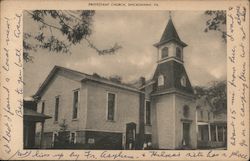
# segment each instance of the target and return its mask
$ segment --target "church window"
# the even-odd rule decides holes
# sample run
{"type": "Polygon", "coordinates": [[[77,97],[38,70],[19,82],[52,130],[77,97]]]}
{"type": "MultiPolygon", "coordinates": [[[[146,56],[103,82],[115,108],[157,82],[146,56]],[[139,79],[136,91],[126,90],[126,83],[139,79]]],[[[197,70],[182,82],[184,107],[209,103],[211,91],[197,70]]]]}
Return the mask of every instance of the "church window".
{"type": "Polygon", "coordinates": [[[164,84],[164,77],[165,76],[161,75],[158,77],[158,86],[163,86],[164,84]]]}
{"type": "Polygon", "coordinates": [[[116,102],[115,103],[116,97],[116,95],[112,93],[108,93],[107,100],[108,98],[107,102],[108,100],[107,105],[108,106],[107,108],[108,112],[107,110],[107,120],[114,121],[115,110],[115,106],[116,102]]]}
{"type": "Polygon", "coordinates": [[[55,99],[55,107],[54,120],[56,123],[58,120],[59,106],[59,97],[58,95],[55,99]]]}
{"type": "Polygon", "coordinates": [[[176,49],[176,57],[180,59],[182,58],[181,55],[181,50],[178,46],[176,49]]]}
{"type": "Polygon", "coordinates": [[[45,107],[45,101],[42,102],[42,106],[41,113],[45,114],[44,113],[45,107]]]}
{"type": "Polygon", "coordinates": [[[151,112],[150,101],[146,101],[146,109],[145,114],[146,112],[145,117],[145,124],[147,125],[151,125],[151,112]]]}
{"type": "Polygon", "coordinates": [[[162,50],[162,59],[168,57],[168,48],[166,47],[165,46],[162,50]]]}
{"type": "Polygon", "coordinates": [[[54,145],[57,141],[58,143],[58,132],[53,132],[52,141],[52,142],[54,145]]]}
{"type": "Polygon", "coordinates": [[[186,87],[186,77],[184,76],[183,75],[181,79],[180,82],[181,80],[181,85],[184,87],[186,87]]]}
{"type": "Polygon", "coordinates": [[[184,117],[188,117],[189,115],[189,108],[186,104],[183,108],[183,115],[184,117]]]}
{"type": "Polygon", "coordinates": [[[73,94],[73,114],[72,118],[75,119],[77,118],[79,106],[79,90],[75,90],[73,94]]]}
{"type": "Polygon", "coordinates": [[[71,132],[70,135],[70,142],[71,144],[75,144],[76,142],[76,132],[71,132]]]}

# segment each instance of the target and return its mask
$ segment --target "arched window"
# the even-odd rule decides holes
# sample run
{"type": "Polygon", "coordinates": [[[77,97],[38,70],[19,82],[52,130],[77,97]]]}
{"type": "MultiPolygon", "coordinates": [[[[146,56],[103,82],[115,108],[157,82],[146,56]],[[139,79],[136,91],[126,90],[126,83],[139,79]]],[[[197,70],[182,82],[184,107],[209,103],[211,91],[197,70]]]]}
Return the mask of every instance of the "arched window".
{"type": "Polygon", "coordinates": [[[181,52],[181,50],[178,46],[176,49],[176,57],[180,59],[182,59],[181,52]]]}
{"type": "Polygon", "coordinates": [[[158,77],[158,86],[163,86],[164,84],[164,77],[165,76],[161,75],[158,77]]]}
{"type": "Polygon", "coordinates": [[[189,115],[189,108],[186,104],[183,108],[183,115],[184,117],[188,117],[189,115]]]}
{"type": "Polygon", "coordinates": [[[186,77],[184,76],[182,76],[180,81],[182,86],[185,87],[186,87],[186,77]]]}
{"type": "Polygon", "coordinates": [[[164,47],[162,50],[162,59],[168,57],[168,47],[164,47]]]}

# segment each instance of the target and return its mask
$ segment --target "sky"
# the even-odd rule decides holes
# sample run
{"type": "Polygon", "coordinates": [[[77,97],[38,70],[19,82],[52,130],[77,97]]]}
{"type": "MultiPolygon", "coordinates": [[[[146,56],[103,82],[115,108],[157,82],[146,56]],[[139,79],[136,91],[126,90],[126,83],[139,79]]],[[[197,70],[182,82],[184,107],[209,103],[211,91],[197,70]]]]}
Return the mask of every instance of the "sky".
{"type": "MultiPolygon", "coordinates": [[[[32,96],[38,89],[49,73],[55,65],[66,67],[72,69],[89,74],[95,73],[107,77],[114,75],[120,75],[123,81],[127,83],[138,80],[142,76],[149,80],[153,75],[157,65],[157,49],[153,45],[159,41],[166,26],[169,19],[169,11],[96,11],[93,23],[93,33],[90,38],[98,48],[110,48],[115,42],[123,47],[114,55],[110,55],[100,56],[83,41],[79,44],[71,48],[71,54],[53,53],[43,49],[39,49],[31,54],[34,58],[33,62],[24,63],[24,97],[32,96]]],[[[171,14],[173,22],[179,36],[188,46],[184,48],[184,65],[192,85],[195,86],[207,86],[209,82],[214,81],[226,80],[226,44],[221,37],[221,33],[212,31],[207,33],[204,32],[205,24],[208,18],[203,11],[172,11],[171,14]]],[[[33,33],[39,33],[38,25],[32,21],[29,16],[24,14],[24,32],[33,33]]]]}

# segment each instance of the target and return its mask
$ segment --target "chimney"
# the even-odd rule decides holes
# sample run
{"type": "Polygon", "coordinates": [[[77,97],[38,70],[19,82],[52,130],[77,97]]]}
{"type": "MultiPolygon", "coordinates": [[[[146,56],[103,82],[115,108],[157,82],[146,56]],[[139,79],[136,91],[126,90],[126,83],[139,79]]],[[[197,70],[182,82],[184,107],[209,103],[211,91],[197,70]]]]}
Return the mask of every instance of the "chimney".
{"type": "Polygon", "coordinates": [[[141,87],[145,85],[146,81],[145,77],[140,77],[139,80],[139,86],[141,87]]]}

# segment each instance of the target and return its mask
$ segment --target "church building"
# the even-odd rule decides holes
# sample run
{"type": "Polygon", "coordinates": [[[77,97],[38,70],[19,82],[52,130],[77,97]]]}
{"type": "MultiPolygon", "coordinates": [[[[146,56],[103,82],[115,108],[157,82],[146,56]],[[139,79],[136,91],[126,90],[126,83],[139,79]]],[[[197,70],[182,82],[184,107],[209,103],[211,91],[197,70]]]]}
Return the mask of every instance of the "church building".
{"type": "MultiPolygon", "coordinates": [[[[136,84],[127,84],[115,79],[109,79],[102,77],[97,74],[90,75],[77,71],[58,66],[54,67],[34,96],[38,103],[37,107],[39,112],[52,117],[51,119],[47,119],[43,124],[37,124],[36,131],[36,146],[42,148],[68,149],[72,148],[79,149],[143,149],[149,147],[153,149],[198,149],[199,139],[204,138],[208,140],[203,140],[202,144],[206,144],[213,141],[222,143],[213,145],[223,146],[226,141],[226,128],[225,119],[221,122],[222,132],[218,138],[218,131],[209,131],[211,119],[206,123],[201,119],[198,120],[197,111],[202,109],[203,104],[199,104],[195,95],[184,65],[184,49],[187,45],[179,36],[174,26],[171,16],[159,42],[153,45],[157,48],[157,67],[151,79],[146,81],[142,76],[136,84]],[[202,137],[209,132],[209,137],[202,137]],[[211,136],[214,136],[215,140],[211,140],[211,136]],[[203,127],[206,132],[201,132],[203,127]]],[[[212,114],[210,108],[205,109],[212,114]]]]}

